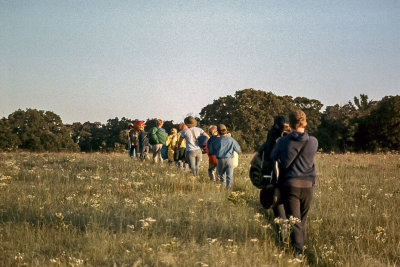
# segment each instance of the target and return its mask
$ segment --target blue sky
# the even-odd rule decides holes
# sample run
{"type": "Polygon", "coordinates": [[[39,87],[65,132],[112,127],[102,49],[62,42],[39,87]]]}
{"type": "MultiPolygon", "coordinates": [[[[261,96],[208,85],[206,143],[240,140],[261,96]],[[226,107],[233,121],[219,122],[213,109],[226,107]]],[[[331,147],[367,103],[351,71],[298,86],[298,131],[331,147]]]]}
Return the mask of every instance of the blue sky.
{"type": "Polygon", "coordinates": [[[180,121],[189,113],[197,114],[205,106],[221,96],[233,95],[235,91],[250,88],[265,90],[280,95],[303,96],[320,100],[325,105],[343,104],[364,92],[372,99],[378,100],[387,95],[400,94],[400,0],[354,1],[350,0],[236,1],[100,1],[0,1],[0,117],[6,116],[18,109],[33,108],[52,111],[61,116],[65,123],[92,121],[104,122],[113,117],[137,119],[158,118],[180,121]]]}

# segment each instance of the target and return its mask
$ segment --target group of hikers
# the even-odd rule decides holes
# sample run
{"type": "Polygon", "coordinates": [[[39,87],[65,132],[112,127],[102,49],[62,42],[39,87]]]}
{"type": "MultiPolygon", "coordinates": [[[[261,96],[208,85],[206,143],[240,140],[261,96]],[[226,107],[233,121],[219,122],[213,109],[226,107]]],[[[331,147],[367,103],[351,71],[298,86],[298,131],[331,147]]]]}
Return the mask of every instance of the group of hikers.
{"type": "MultiPolygon", "coordinates": [[[[318,146],[317,138],[309,135],[305,130],[307,122],[305,113],[299,109],[291,111],[288,116],[276,116],[272,127],[268,132],[266,141],[258,150],[251,163],[250,177],[255,173],[262,179],[266,179],[275,173],[276,180],[272,187],[270,183],[260,187],[260,200],[265,208],[272,208],[274,215],[287,223],[289,218],[294,218],[295,222],[288,234],[297,257],[302,257],[304,247],[307,234],[306,227],[307,217],[313,194],[313,189],[316,178],[316,173],[314,161],[318,146]],[[276,172],[276,167],[279,171],[279,178],[276,172]],[[273,195],[275,201],[270,201],[273,195]]],[[[169,136],[163,128],[163,120],[157,120],[157,126],[150,129],[147,134],[144,130],[144,122],[140,121],[130,125],[129,139],[131,144],[129,152],[132,157],[137,154],[140,159],[146,159],[151,150],[154,163],[163,162],[162,152],[163,148],[167,148],[167,157],[169,164],[175,162],[179,168],[186,168],[187,165],[195,176],[199,175],[199,171],[202,154],[207,153],[209,160],[208,174],[210,179],[226,184],[228,191],[233,189],[233,175],[236,159],[241,150],[240,145],[230,134],[224,124],[208,126],[208,133],[197,126],[197,120],[190,115],[178,127],[171,130],[169,136]]]]}
{"type": "Polygon", "coordinates": [[[232,138],[224,124],[212,125],[208,127],[208,133],[198,127],[196,119],[192,116],[185,117],[184,122],[179,124],[177,128],[172,128],[169,135],[163,127],[163,121],[159,118],[156,123],[156,127],[152,127],[148,132],[144,131],[145,125],[143,121],[139,121],[129,125],[130,129],[129,134],[129,155],[133,157],[138,157],[144,160],[149,158],[151,153],[154,162],[163,164],[164,158],[171,164],[175,163],[181,169],[190,169],[194,176],[198,176],[203,153],[207,153],[209,160],[209,165],[208,172],[210,180],[226,183],[226,188],[232,190],[233,186],[233,172],[238,155],[241,151],[240,146],[236,140],[232,138]]]}

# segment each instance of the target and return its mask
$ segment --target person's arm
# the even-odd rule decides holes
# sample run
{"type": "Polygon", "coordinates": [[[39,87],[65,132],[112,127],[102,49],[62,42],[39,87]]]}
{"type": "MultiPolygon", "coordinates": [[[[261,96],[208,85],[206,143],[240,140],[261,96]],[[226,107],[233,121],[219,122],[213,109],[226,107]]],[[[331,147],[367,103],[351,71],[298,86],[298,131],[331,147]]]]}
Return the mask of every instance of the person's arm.
{"type": "Polygon", "coordinates": [[[165,145],[168,146],[171,144],[172,140],[173,135],[172,137],[171,135],[169,136],[168,136],[166,140],[165,145]]]}
{"type": "Polygon", "coordinates": [[[238,154],[241,153],[241,148],[237,141],[233,139],[234,143],[233,149],[234,147],[234,149],[238,154]]]}
{"type": "Polygon", "coordinates": [[[207,141],[208,155],[214,155],[213,146],[211,141],[210,143],[210,139],[207,141]]]}
{"type": "Polygon", "coordinates": [[[207,133],[203,131],[201,134],[202,135],[206,136],[209,140],[210,137],[207,133]]]}
{"type": "Polygon", "coordinates": [[[184,132],[185,131],[182,131],[179,136],[178,138],[177,147],[180,148],[182,141],[183,143],[184,137],[183,136],[184,132]]]}
{"type": "Polygon", "coordinates": [[[279,157],[280,153],[279,149],[280,145],[281,141],[280,143],[281,140],[278,140],[278,141],[274,147],[272,151],[270,156],[272,160],[277,160],[279,157]]]}

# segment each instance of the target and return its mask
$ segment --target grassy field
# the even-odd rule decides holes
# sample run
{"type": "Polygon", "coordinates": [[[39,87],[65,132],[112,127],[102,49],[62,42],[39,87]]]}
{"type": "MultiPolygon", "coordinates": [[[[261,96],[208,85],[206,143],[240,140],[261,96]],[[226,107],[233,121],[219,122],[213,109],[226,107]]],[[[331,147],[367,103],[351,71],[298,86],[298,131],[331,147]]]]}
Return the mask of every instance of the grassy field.
{"type": "Polygon", "coordinates": [[[248,178],[250,155],[241,155],[239,167],[235,171],[234,192],[227,192],[222,185],[208,181],[207,171],[208,161],[204,156],[200,177],[195,177],[166,164],[161,166],[128,158],[126,154],[2,153],[0,157],[0,266],[232,266],[400,266],[400,154],[353,154],[337,155],[319,154],[316,159],[318,177],[308,223],[308,245],[304,262],[295,261],[287,245],[278,241],[276,229],[271,211],[262,208],[258,200],[259,190],[252,186],[248,178]]]}

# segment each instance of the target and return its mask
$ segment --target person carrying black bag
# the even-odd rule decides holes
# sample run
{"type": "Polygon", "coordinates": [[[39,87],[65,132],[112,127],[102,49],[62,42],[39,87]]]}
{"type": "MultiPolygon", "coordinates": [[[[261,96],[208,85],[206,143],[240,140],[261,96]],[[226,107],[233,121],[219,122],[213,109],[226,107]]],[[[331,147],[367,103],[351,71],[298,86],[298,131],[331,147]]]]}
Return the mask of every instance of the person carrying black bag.
{"type": "MultiPolygon", "coordinates": [[[[258,153],[263,154],[262,171],[264,173],[271,173],[273,168],[273,161],[270,156],[271,153],[278,139],[287,134],[290,133],[291,130],[289,126],[289,121],[287,116],[279,116],[274,117],[274,124],[268,132],[267,138],[265,143],[259,148],[258,153]]],[[[285,214],[284,207],[282,203],[278,203],[275,205],[273,205],[274,216],[284,219],[287,219],[285,214]]],[[[270,195],[274,192],[269,188],[263,188],[260,192],[260,200],[264,207],[263,201],[267,201],[271,199],[270,195]]]]}
{"type": "Polygon", "coordinates": [[[293,226],[291,236],[291,242],[298,257],[302,257],[304,247],[306,238],[306,225],[307,217],[313,194],[313,188],[316,178],[316,172],[314,163],[314,159],[318,148],[318,142],[316,138],[308,135],[304,128],[307,126],[306,116],[304,112],[300,110],[294,110],[289,115],[289,119],[290,127],[294,130],[289,134],[280,138],[272,151],[271,156],[272,160],[280,160],[280,174],[278,182],[278,187],[280,188],[281,200],[284,206],[287,218],[293,217],[296,221],[293,226]]]}

